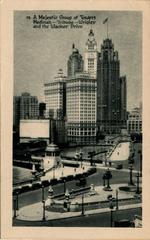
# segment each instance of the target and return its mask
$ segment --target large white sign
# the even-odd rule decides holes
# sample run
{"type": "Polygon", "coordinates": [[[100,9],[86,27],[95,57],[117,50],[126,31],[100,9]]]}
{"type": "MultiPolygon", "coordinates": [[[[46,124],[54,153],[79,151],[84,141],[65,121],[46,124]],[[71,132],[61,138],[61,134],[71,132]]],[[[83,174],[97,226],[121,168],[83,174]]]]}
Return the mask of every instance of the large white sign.
{"type": "Polygon", "coordinates": [[[35,138],[49,138],[49,120],[21,120],[20,123],[20,137],[35,138]]]}

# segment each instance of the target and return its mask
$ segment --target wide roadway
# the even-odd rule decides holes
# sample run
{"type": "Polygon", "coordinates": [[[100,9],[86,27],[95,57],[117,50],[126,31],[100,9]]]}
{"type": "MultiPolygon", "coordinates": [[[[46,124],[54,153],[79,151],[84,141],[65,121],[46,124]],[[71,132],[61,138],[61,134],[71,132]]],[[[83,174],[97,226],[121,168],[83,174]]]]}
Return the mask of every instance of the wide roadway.
{"type": "MultiPolygon", "coordinates": [[[[108,213],[103,213],[91,215],[88,216],[88,215],[70,218],[62,219],[47,221],[34,221],[36,222],[28,221],[22,221],[15,219],[13,222],[13,226],[38,226],[61,227],[110,227],[111,222],[110,217],[110,212],[106,212],[108,213]]],[[[141,208],[135,208],[133,209],[117,211],[117,214],[113,213],[113,221],[116,220],[127,219],[131,221],[133,221],[135,215],[140,215],[143,213],[142,212],[141,208]]]]}

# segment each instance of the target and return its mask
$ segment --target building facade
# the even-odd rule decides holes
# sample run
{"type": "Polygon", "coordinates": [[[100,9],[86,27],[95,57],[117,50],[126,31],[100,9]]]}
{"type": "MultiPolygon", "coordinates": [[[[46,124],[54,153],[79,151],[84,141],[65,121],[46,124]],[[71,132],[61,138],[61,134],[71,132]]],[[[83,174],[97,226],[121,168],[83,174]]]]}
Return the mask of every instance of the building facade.
{"type": "Polygon", "coordinates": [[[96,80],[97,76],[97,68],[98,58],[99,54],[97,50],[97,41],[96,43],[94,35],[93,30],[90,30],[90,33],[88,35],[88,39],[85,46],[84,59],[84,71],[89,73],[91,78],[95,78],[96,80]]]}
{"type": "Polygon", "coordinates": [[[13,126],[15,129],[19,127],[20,115],[20,96],[14,96],[13,99],[13,126]]]}
{"type": "Polygon", "coordinates": [[[63,73],[62,69],[59,69],[58,74],[54,79],[54,81],[47,83],[44,84],[44,91],[46,107],[46,117],[48,117],[56,119],[62,119],[65,117],[66,113],[66,78],[63,73]]]}
{"type": "Polygon", "coordinates": [[[76,49],[74,43],[72,46],[72,53],[69,58],[68,61],[67,65],[68,69],[68,77],[74,77],[76,73],[84,72],[83,71],[83,61],[82,57],[77,48],[76,49]]]}
{"type": "Polygon", "coordinates": [[[127,129],[129,134],[137,133],[138,134],[142,133],[142,113],[140,108],[135,108],[129,113],[127,123],[127,129]]]}
{"type": "Polygon", "coordinates": [[[45,118],[46,104],[44,102],[40,102],[39,105],[39,118],[43,119],[44,118],[45,118]]]}
{"type": "Polygon", "coordinates": [[[98,64],[97,77],[97,125],[98,131],[101,131],[107,134],[113,134],[120,133],[124,125],[125,121],[126,103],[126,82],[124,78],[120,78],[120,63],[118,55],[118,52],[114,50],[114,46],[111,39],[105,39],[101,47],[101,52],[99,56],[98,64]]]}
{"type": "Polygon", "coordinates": [[[80,74],[75,76],[77,77],[68,78],[66,86],[67,102],[67,138],[68,142],[70,142],[74,144],[84,144],[95,143],[96,139],[96,80],[92,78],[87,73],[84,73],[80,74]]]}
{"type": "Polygon", "coordinates": [[[20,98],[20,119],[37,119],[39,115],[39,109],[38,100],[36,96],[31,96],[30,93],[25,92],[24,94],[23,92],[20,98]]]}
{"type": "Polygon", "coordinates": [[[122,76],[121,78],[120,76],[121,90],[121,113],[122,127],[125,128],[126,128],[127,116],[127,92],[126,88],[127,90],[126,81],[126,76],[122,76]]]}

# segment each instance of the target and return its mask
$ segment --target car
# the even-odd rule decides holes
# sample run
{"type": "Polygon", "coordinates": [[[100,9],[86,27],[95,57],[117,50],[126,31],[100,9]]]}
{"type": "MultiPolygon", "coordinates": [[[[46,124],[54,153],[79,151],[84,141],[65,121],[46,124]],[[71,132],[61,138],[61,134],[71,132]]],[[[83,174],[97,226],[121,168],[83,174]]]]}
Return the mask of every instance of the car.
{"type": "Polygon", "coordinates": [[[86,183],[86,178],[81,178],[76,184],[76,186],[85,186],[87,182],[86,183]]]}
{"type": "Polygon", "coordinates": [[[123,165],[121,164],[117,164],[116,166],[116,170],[117,169],[119,170],[123,168],[123,165]]]}

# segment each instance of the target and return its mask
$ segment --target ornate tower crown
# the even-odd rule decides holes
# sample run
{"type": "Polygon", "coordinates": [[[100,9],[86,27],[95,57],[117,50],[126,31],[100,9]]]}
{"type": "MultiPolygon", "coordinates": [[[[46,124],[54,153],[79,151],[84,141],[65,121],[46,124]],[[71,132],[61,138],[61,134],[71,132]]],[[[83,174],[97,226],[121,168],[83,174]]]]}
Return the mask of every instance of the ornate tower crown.
{"type": "Polygon", "coordinates": [[[88,35],[88,39],[86,43],[86,49],[91,50],[96,50],[97,46],[97,44],[94,37],[94,33],[92,29],[90,29],[90,31],[88,35]]]}

